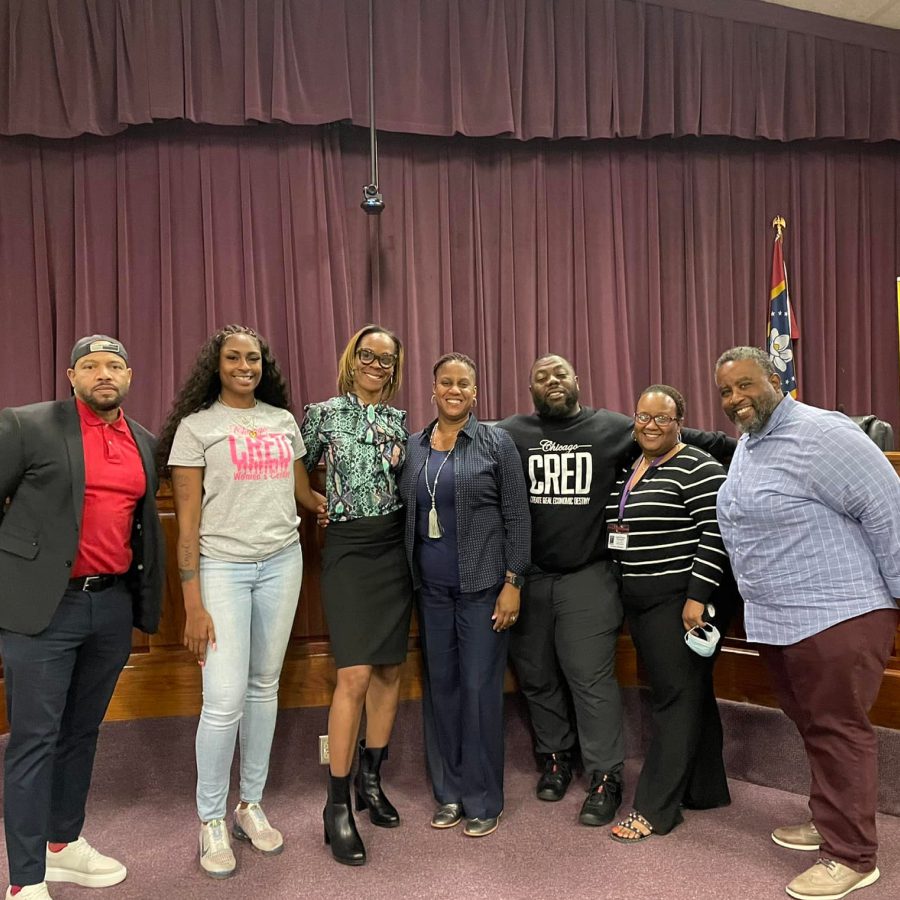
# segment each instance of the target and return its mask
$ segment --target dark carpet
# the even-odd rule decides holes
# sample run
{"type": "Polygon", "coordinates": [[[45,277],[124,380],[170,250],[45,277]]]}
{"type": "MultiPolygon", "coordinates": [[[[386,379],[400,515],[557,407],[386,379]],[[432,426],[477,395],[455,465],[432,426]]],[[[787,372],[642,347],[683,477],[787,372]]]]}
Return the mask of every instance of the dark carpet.
{"type": "MultiPolygon", "coordinates": [[[[321,813],[326,772],[317,763],[317,735],[325,731],[325,709],[281,711],[265,808],[272,822],[287,835],[284,854],[267,859],[237,843],[238,872],[229,880],[216,883],[201,873],[197,863],[197,822],[193,805],[195,719],[162,719],[106,724],[101,735],[85,835],[101,851],[117,856],[129,866],[129,878],[119,886],[93,892],[71,885],[51,885],[54,900],[180,898],[335,898],[511,898],[632,898],[646,900],[784,898],[784,884],[816,860],[814,854],[784,850],[770,841],[769,832],[778,825],[803,821],[808,813],[803,795],[733,779],[731,807],[713,811],[685,811],[685,822],[668,836],[656,836],[634,847],[610,841],[607,828],[586,828],[576,822],[586,786],[583,776],[559,804],[540,802],[532,794],[536,776],[520,700],[512,697],[507,710],[506,810],[499,831],[483,839],[465,838],[460,827],[440,832],[428,826],[434,806],[422,767],[419,703],[403,703],[385,775],[386,788],[404,818],[399,829],[379,829],[359,817],[370,860],[360,869],[337,865],[322,841],[321,813]]],[[[722,716],[730,733],[728,756],[748,757],[750,769],[764,759],[767,776],[785,769],[784,778],[805,784],[789,728],[774,727],[767,710],[756,729],[748,719],[760,713],[758,708],[731,703],[722,716]]],[[[900,897],[900,818],[879,815],[881,882],[852,896],[880,900],[900,897]]],[[[641,728],[640,702],[635,691],[629,694],[629,753],[637,752],[641,728]]],[[[626,811],[640,763],[631,758],[627,765],[626,811]]]]}

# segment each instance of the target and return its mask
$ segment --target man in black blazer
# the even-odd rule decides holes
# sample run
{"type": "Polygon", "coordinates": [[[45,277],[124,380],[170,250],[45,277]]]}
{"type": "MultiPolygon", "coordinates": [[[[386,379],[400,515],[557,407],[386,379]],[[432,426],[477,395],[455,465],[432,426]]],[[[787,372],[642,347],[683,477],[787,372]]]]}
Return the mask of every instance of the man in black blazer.
{"type": "Polygon", "coordinates": [[[98,853],[81,835],[99,727],[132,644],[132,626],[151,633],[158,628],[164,575],[163,544],[155,500],[154,436],[120,411],[132,378],[125,347],[114,338],[96,334],[76,341],[67,371],[75,397],[0,411],[0,639],[10,731],[5,761],[5,829],[10,871],[8,898],[47,900],[47,881],[68,881],[92,888],[121,882],[127,874],[122,863],[98,853]]]}

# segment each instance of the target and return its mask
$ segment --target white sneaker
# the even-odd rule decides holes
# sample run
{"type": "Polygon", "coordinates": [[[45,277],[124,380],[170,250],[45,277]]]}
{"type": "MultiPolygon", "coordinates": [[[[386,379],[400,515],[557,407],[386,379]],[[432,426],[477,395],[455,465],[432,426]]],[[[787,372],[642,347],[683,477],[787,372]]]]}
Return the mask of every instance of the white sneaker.
{"type": "Polygon", "coordinates": [[[127,868],[117,860],[101,854],[86,841],[82,836],[77,841],[71,842],[59,852],[53,852],[48,848],[46,854],[46,869],[45,880],[49,882],[70,882],[85,887],[107,887],[120,883],[126,878],[127,868]]]}
{"type": "MultiPolygon", "coordinates": [[[[47,887],[46,882],[40,882],[42,883],[25,886],[15,895],[15,900],[46,900],[52,900],[47,887]]],[[[6,891],[5,900],[13,900],[13,896],[11,892],[11,886],[6,891]]]]}
{"type": "Polygon", "coordinates": [[[236,861],[231,846],[229,835],[223,819],[215,819],[201,824],[199,840],[200,848],[199,862],[202,868],[211,878],[221,879],[229,877],[236,871],[236,861]]]}
{"type": "Polygon", "coordinates": [[[250,842],[253,847],[265,855],[278,855],[284,850],[284,843],[282,833],[271,826],[264,812],[258,803],[251,803],[245,808],[237,807],[234,812],[234,816],[232,833],[235,838],[250,842]]]}

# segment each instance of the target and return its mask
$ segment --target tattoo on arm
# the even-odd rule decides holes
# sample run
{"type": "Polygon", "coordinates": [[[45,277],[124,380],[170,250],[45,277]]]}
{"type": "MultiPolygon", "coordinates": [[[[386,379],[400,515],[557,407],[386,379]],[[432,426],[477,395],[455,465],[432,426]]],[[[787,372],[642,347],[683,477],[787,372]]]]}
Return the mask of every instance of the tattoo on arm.
{"type": "Polygon", "coordinates": [[[196,551],[192,544],[182,544],[179,548],[179,575],[182,582],[192,581],[196,576],[197,572],[196,551]]]}
{"type": "Polygon", "coordinates": [[[176,514],[179,530],[179,537],[177,543],[177,553],[179,576],[182,583],[193,581],[199,574],[199,526],[200,504],[202,489],[202,469],[184,470],[176,466],[172,472],[172,480],[176,514]]]}

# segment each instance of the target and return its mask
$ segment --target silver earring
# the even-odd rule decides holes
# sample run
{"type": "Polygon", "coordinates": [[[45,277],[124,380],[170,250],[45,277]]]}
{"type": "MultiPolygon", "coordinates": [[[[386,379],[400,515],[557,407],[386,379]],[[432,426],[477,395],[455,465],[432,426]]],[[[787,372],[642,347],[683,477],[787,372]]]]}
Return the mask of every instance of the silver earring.
{"type": "Polygon", "coordinates": [[[634,441],[636,441],[636,433],[634,429],[632,429],[631,435],[631,439],[634,441]]]}
{"type": "Polygon", "coordinates": [[[431,403],[434,404],[436,399],[436,398],[435,394],[432,394],[430,400],[431,403]]]}
{"type": "Polygon", "coordinates": [[[472,407],[477,406],[477,398],[473,398],[472,407]]]}

